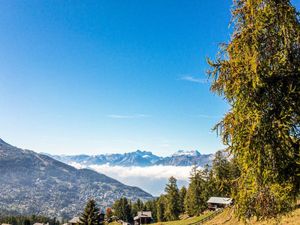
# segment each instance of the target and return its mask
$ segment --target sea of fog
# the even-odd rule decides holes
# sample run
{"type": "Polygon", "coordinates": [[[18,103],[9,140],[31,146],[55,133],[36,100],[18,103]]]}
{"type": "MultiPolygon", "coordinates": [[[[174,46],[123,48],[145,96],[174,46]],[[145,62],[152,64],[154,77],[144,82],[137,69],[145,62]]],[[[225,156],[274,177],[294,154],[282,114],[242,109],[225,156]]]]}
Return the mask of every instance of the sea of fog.
{"type": "MultiPolygon", "coordinates": [[[[116,166],[111,166],[106,164],[104,165],[92,165],[87,168],[89,168],[113,178],[127,185],[140,187],[141,188],[154,196],[158,196],[163,193],[166,185],[168,181],[169,177],[174,176],[177,180],[177,184],[180,189],[183,185],[187,186],[192,166],[163,166],[161,165],[145,167],[140,167],[134,166],[130,167],[116,166]]],[[[77,168],[83,168],[83,166],[77,163],[72,163],[71,165],[77,168]]]]}

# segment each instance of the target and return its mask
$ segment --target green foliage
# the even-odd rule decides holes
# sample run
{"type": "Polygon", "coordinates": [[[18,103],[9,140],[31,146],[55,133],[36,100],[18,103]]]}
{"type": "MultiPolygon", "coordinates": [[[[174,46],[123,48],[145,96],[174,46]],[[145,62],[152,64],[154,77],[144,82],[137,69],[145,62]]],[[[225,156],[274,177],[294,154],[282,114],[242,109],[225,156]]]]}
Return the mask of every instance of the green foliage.
{"type": "Polygon", "coordinates": [[[127,222],[131,222],[132,221],[131,208],[131,204],[126,197],[123,197],[118,200],[116,200],[113,206],[114,211],[114,215],[120,219],[127,222]]]}
{"type": "Polygon", "coordinates": [[[139,198],[136,202],[132,203],[131,209],[131,213],[132,217],[135,217],[136,216],[138,211],[143,211],[145,208],[143,203],[139,198]]]}
{"type": "Polygon", "coordinates": [[[190,216],[194,216],[198,215],[206,209],[206,202],[208,198],[206,190],[206,178],[204,171],[200,170],[197,170],[197,167],[193,167],[191,174],[189,187],[188,188],[186,195],[184,204],[186,213],[190,216]]]}
{"type": "Polygon", "coordinates": [[[231,190],[232,182],[233,178],[231,172],[231,164],[230,162],[222,151],[218,151],[217,153],[216,151],[215,157],[213,161],[213,165],[212,172],[214,176],[214,182],[216,189],[217,195],[220,196],[225,197],[229,197],[231,194],[231,190]]]}
{"type": "Polygon", "coordinates": [[[4,223],[8,224],[17,225],[33,225],[33,224],[38,222],[41,223],[49,223],[49,225],[57,225],[61,224],[55,219],[57,218],[50,218],[43,216],[39,216],[33,215],[31,216],[3,216],[5,217],[0,216],[0,224],[4,223]]]}
{"type": "Polygon", "coordinates": [[[156,203],[157,213],[157,220],[158,222],[162,222],[165,221],[165,210],[166,206],[165,201],[166,203],[165,196],[163,195],[161,195],[158,199],[156,203]]]}
{"type": "Polygon", "coordinates": [[[165,207],[165,212],[164,217],[165,215],[166,220],[170,221],[174,220],[178,220],[180,212],[180,200],[179,191],[177,185],[177,181],[174,177],[170,177],[169,180],[168,184],[166,186],[165,191],[166,193],[165,198],[166,202],[165,207]]]}
{"type": "Polygon", "coordinates": [[[236,190],[234,194],[238,216],[244,218],[257,217],[257,219],[265,219],[289,211],[295,203],[300,185],[299,170],[300,152],[300,27],[299,16],[289,0],[235,0],[232,12],[233,16],[234,31],[230,43],[222,46],[222,52],[215,62],[209,61],[212,68],[209,74],[213,81],[211,88],[213,92],[225,97],[232,108],[215,128],[221,135],[224,144],[228,146],[228,151],[233,155],[240,173],[239,177],[236,181],[236,190]]]}
{"type": "Polygon", "coordinates": [[[157,201],[155,198],[154,200],[150,200],[145,203],[145,210],[147,211],[151,211],[152,213],[152,217],[154,222],[158,221],[157,220],[157,201]]]}
{"type": "Polygon", "coordinates": [[[186,187],[184,186],[180,189],[179,194],[179,203],[180,213],[184,213],[185,211],[184,202],[186,197],[187,191],[186,187]]]}
{"type": "Polygon", "coordinates": [[[99,214],[99,209],[97,208],[96,203],[93,199],[89,199],[87,203],[83,213],[81,215],[79,219],[80,219],[80,224],[85,225],[99,225],[99,217],[98,212],[99,214]]]}

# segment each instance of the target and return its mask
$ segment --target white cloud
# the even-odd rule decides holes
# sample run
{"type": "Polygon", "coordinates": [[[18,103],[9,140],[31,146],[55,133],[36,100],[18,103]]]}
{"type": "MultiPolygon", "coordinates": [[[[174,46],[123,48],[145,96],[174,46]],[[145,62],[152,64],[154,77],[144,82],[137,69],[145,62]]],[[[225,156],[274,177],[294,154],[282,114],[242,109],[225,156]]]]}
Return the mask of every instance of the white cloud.
{"type": "Polygon", "coordinates": [[[123,178],[134,177],[145,177],[148,179],[153,179],[168,178],[172,176],[176,177],[177,179],[186,180],[188,179],[192,167],[188,166],[179,166],[181,167],[173,166],[163,166],[161,165],[145,167],[140,167],[134,166],[130,167],[116,166],[111,166],[107,164],[103,165],[94,165],[88,166],[91,168],[97,171],[105,174],[109,174],[123,178]]]}
{"type": "Polygon", "coordinates": [[[187,75],[188,76],[183,76],[179,79],[182,80],[192,82],[201,84],[205,84],[208,83],[208,79],[204,79],[191,76],[187,75]]]}
{"type": "MultiPolygon", "coordinates": [[[[166,184],[171,176],[173,176],[177,179],[179,188],[184,185],[187,186],[192,166],[163,166],[161,165],[145,167],[140,167],[134,166],[130,167],[116,166],[111,166],[107,164],[103,165],[93,165],[89,166],[89,168],[113,178],[127,185],[139,187],[155,196],[157,196],[163,193],[166,184]]],[[[71,165],[77,168],[83,168],[83,166],[77,163],[71,163],[71,165]]]]}
{"type": "Polygon", "coordinates": [[[114,114],[110,114],[106,116],[113,119],[130,119],[141,118],[145,118],[150,117],[150,115],[144,114],[136,114],[130,115],[114,114]]]}

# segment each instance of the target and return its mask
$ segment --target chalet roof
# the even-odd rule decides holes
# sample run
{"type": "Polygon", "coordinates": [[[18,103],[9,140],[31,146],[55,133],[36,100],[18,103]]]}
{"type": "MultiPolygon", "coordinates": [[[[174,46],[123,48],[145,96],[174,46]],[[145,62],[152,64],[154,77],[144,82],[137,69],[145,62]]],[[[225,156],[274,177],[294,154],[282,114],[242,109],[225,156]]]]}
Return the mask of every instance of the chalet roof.
{"type": "Polygon", "coordinates": [[[69,223],[79,223],[80,221],[79,217],[76,217],[72,218],[72,219],[67,222],[69,223]]]}
{"type": "Polygon", "coordinates": [[[208,203],[219,204],[223,204],[228,205],[232,203],[232,199],[231,198],[219,197],[210,197],[210,199],[206,202],[208,203]]]}
{"type": "Polygon", "coordinates": [[[139,211],[136,217],[134,217],[134,220],[138,220],[140,218],[152,218],[152,212],[150,211],[139,211]]]}

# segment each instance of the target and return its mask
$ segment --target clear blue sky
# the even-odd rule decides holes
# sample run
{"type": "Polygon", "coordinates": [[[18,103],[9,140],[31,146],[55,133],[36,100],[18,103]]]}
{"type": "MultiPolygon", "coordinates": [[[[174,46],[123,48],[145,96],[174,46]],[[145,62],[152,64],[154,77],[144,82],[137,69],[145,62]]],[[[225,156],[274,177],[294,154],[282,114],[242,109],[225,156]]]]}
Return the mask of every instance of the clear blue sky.
{"type": "Polygon", "coordinates": [[[210,129],[229,108],[223,100],[209,91],[209,84],[206,80],[205,70],[207,69],[206,56],[214,57],[218,48],[218,44],[229,39],[230,35],[229,21],[231,1],[217,0],[171,0],[131,1],[127,0],[87,1],[20,1],[2,0],[0,11],[0,137],[13,144],[21,147],[54,154],[74,154],[83,153],[90,154],[133,151],[137,149],[148,150],[161,155],[168,155],[179,149],[198,149],[203,153],[210,153],[222,148],[220,140],[210,129]]]}

